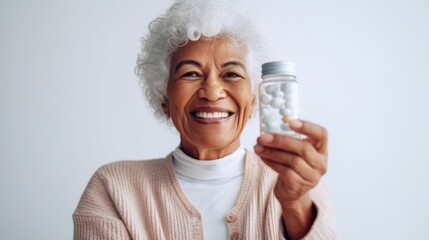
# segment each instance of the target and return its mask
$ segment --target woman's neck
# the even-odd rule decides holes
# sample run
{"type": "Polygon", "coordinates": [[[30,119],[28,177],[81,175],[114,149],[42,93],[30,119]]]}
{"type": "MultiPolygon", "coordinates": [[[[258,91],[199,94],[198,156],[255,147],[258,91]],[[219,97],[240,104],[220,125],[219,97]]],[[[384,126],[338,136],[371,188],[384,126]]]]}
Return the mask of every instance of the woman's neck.
{"type": "Polygon", "coordinates": [[[222,182],[242,175],[244,171],[244,161],[246,152],[243,147],[239,147],[236,151],[222,158],[213,160],[203,161],[195,159],[185,154],[180,148],[176,148],[173,152],[174,166],[176,171],[182,179],[203,181],[222,182]]]}
{"type": "Polygon", "coordinates": [[[227,146],[220,148],[215,148],[201,147],[181,142],[180,149],[187,155],[195,159],[202,160],[210,160],[219,159],[224,157],[232,153],[238,149],[241,145],[239,141],[237,141],[232,143],[227,146]]]}

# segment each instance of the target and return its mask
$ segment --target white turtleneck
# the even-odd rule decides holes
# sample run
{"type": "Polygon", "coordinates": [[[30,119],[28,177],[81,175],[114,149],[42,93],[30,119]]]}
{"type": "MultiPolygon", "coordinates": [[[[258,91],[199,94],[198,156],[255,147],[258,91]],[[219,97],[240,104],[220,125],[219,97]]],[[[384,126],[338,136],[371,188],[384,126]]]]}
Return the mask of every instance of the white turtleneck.
{"type": "Polygon", "coordinates": [[[240,147],[232,153],[220,159],[212,160],[198,160],[190,157],[183,152],[179,147],[173,151],[174,167],[180,183],[186,195],[191,202],[201,214],[203,223],[204,235],[204,239],[211,240],[228,239],[228,232],[225,220],[227,214],[234,206],[237,200],[244,174],[244,167],[245,151],[243,147],[240,147]]]}

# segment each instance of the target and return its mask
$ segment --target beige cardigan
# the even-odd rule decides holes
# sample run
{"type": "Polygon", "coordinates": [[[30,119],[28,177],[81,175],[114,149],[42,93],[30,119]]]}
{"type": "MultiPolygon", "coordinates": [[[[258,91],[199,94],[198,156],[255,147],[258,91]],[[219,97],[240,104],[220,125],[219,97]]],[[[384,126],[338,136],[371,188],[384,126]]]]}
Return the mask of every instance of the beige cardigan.
{"type": "MultiPolygon", "coordinates": [[[[132,239],[138,240],[143,239],[155,240],[168,239],[174,240],[187,239],[203,239],[203,233],[202,222],[200,214],[187,198],[177,179],[170,154],[165,159],[160,159],[137,161],[124,161],[112,163],[102,167],[94,174],[86,188],[73,215],[74,225],[74,239],[117,239],[121,240],[132,239]]],[[[276,200],[272,190],[276,180],[276,174],[262,162],[253,152],[247,151],[245,163],[245,172],[242,185],[236,205],[225,217],[230,239],[284,239],[280,203],[276,200]]],[[[304,239],[336,239],[333,210],[329,203],[326,188],[322,183],[309,192],[318,210],[317,218],[310,231],[304,239]]]]}

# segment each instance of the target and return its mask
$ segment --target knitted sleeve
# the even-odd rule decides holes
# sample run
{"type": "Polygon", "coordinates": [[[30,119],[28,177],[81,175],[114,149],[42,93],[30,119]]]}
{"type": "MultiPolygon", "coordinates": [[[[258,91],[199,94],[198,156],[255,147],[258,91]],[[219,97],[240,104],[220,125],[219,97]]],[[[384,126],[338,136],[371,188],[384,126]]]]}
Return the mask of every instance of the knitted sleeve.
{"type": "Polygon", "coordinates": [[[103,240],[118,239],[125,240],[130,239],[128,232],[109,194],[106,184],[103,180],[103,177],[98,170],[91,179],[87,186],[73,215],[74,229],[74,240],[103,240]]]}
{"type": "Polygon", "coordinates": [[[333,240],[337,239],[335,228],[335,215],[333,206],[330,201],[328,196],[328,192],[325,184],[321,181],[319,184],[310,191],[310,196],[317,209],[317,216],[314,223],[312,227],[308,233],[302,240],[318,240],[322,239],[327,240],[333,240]]]}

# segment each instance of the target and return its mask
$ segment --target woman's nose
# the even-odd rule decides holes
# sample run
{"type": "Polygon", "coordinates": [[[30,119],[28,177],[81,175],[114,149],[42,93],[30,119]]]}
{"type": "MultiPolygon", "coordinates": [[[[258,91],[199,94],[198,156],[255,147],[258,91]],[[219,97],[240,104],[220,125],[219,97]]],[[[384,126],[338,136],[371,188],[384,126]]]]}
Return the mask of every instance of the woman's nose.
{"type": "Polygon", "coordinates": [[[201,98],[207,99],[209,101],[216,101],[220,99],[224,98],[228,95],[227,94],[224,88],[222,80],[220,77],[213,75],[209,75],[202,81],[202,85],[201,87],[198,91],[198,97],[201,98]]]}

